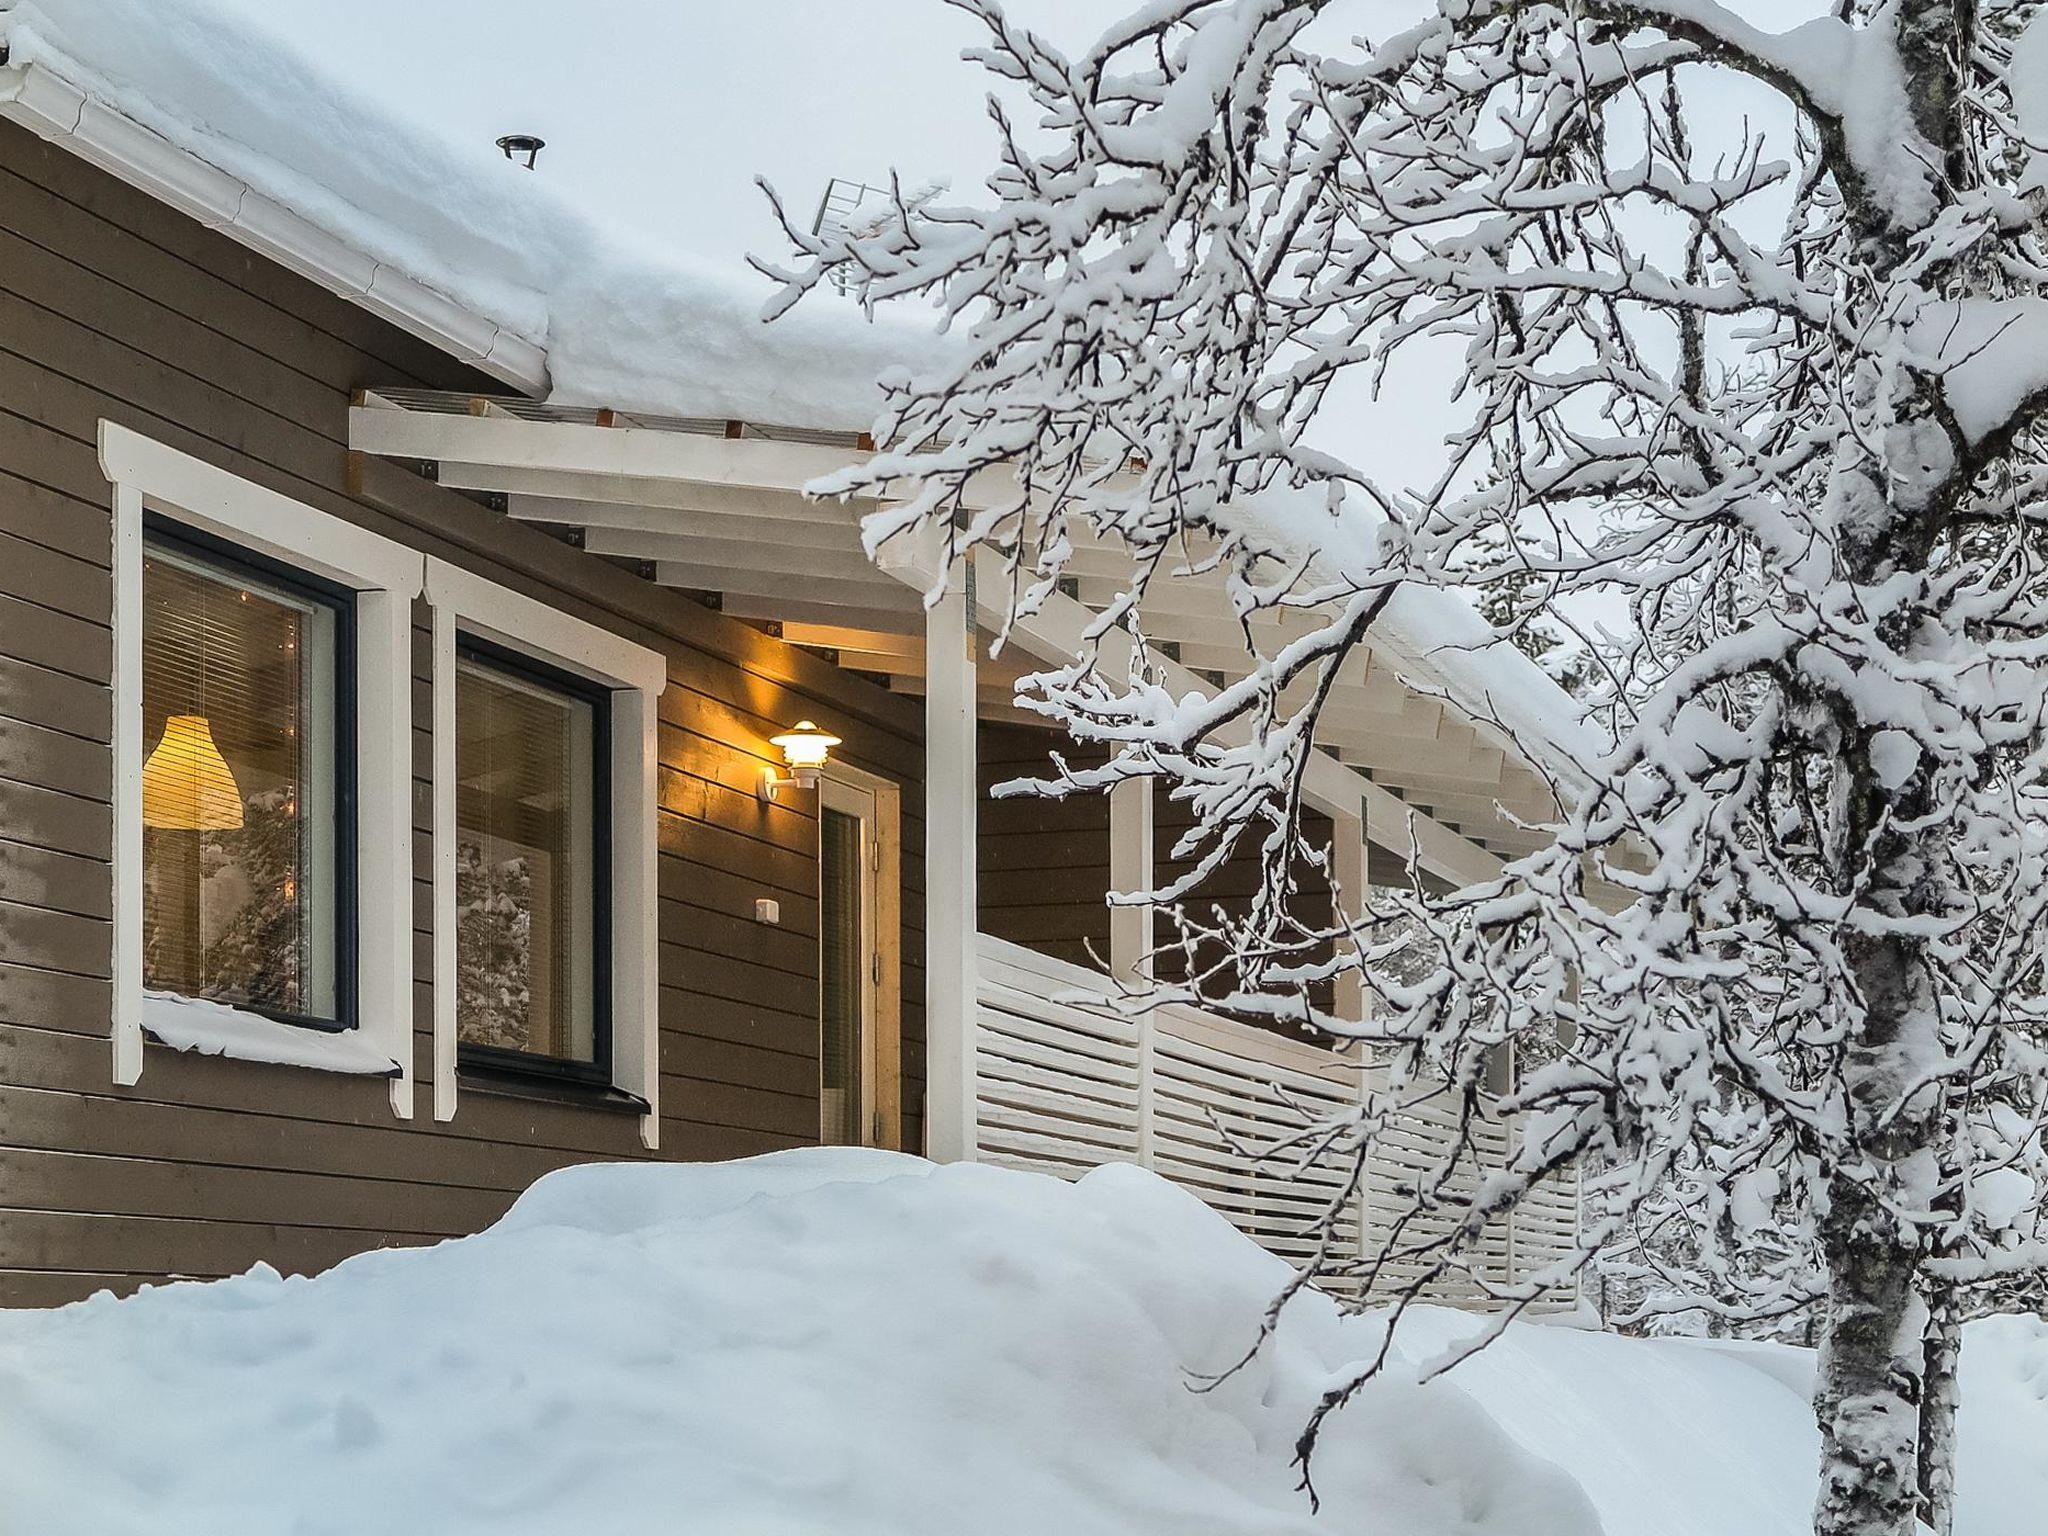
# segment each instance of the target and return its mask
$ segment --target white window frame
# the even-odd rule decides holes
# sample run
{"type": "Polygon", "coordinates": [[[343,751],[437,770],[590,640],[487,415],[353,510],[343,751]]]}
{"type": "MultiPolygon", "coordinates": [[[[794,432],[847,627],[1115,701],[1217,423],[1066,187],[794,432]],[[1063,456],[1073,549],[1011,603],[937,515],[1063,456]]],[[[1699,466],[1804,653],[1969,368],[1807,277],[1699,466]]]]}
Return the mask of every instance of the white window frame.
{"type": "Polygon", "coordinates": [[[113,726],[114,773],[113,1078],[120,1085],[138,1082],[144,1063],[143,979],[142,666],[144,513],[150,512],[343,587],[355,593],[357,1008],[355,1029],[361,1044],[389,1056],[393,1114],[410,1119],[413,1108],[412,990],[411,669],[412,604],[423,588],[424,557],[418,552],[265,488],[113,422],[101,420],[98,431],[100,466],[113,487],[113,579],[114,613],[113,726]]]}
{"type": "Polygon", "coordinates": [[[664,655],[458,567],[428,556],[424,589],[432,611],[434,1114],[436,1121],[453,1120],[458,1106],[456,947],[456,692],[458,632],[468,634],[610,689],[610,827],[597,833],[610,839],[611,979],[609,1017],[596,1025],[610,1030],[611,1086],[642,1101],[641,1140],[651,1150],[659,1144],[659,1065],[657,874],[657,708],[668,675],[664,655]]]}

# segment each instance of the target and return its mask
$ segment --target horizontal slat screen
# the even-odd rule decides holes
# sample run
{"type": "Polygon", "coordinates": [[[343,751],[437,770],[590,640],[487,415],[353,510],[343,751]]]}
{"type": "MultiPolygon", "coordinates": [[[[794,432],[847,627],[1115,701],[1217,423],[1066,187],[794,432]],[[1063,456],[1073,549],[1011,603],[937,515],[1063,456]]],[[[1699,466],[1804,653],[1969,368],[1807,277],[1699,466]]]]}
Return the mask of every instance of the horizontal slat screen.
{"type": "MultiPolygon", "coordinates": [[[[1109,1161],[1137,1162],[1186,1187],[1271,1251],[1297,1264],[1309,1263],[1333,1201],[1349,1205],[1337,1213],[1336,1236],[1344,1257],[1386,1241],[1397,1188],[1431,1177],[1451,1146],[1454,1124],[1449,1108],[1423,1103],[1375,1147],[1364,1201],[1347,1199],[1338,1167],[1269,1150],[1302,1128],[1357,1101],[1361,1087],[1357,1063],[1328,1050],[1179,1005],[1157,1008],[1143,1022],[1102,1007],[1103,978],[1084,969],[985,934],[979,938],[980,973],[975,1051],[979,1157],[988,1163],[1074,1178],[1109,1161]]],[[[1575,1176],[1567,1185],[1546,1188],[1488,1237],[1478,1265],[1486,1281],[1506,1284],[1573,1249],[1579,1196],[1575,1176]]],[[[1481,1126],[1479,1163],[1458,1168],[1448,1187],[1464,1194],[1509,1155],[1506,1129],[1497,1123],[1481,1126]]],[[[1428,1288],[1432,1299],[1470,1305],[1487,1300],[1478,1285],[1438,1283],[1428,1288]]],[[[1448,1210],[1408,1226],[1402,1248],[1447,1229],[1448,1210]]],[[[1387,1285],[1396,1287],[1419,1273],[1416,1262],[1398,1260],[1387,1270],[1387,1285]]]]}

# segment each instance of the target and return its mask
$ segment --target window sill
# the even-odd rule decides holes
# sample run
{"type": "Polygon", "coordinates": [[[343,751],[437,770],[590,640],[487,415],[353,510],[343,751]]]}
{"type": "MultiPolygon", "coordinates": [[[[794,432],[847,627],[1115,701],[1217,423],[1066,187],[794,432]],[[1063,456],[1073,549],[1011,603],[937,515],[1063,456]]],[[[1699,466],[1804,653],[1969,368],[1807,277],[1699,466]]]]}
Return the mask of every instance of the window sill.
{"type": "Polygon", "coordinates": [[[281,1023],[254,1012],[213,1001],[146,989],[142,996],[142,1025],[145,1036],[173,1050],[354,1075],[390,1078],[400,1075],[400,1064],[365,1039],[360,1027],[333,1033],[281,1023]]]}
{"type": "Polygon", "coordinates": [[[650,1106],[637,1096],[608,1085],[528,1073],[466,1061],[458,1066],[458,1081],[461,1093],[532,1102],[548,1103],[621,1115],[646,1115],[650,1106]]]}

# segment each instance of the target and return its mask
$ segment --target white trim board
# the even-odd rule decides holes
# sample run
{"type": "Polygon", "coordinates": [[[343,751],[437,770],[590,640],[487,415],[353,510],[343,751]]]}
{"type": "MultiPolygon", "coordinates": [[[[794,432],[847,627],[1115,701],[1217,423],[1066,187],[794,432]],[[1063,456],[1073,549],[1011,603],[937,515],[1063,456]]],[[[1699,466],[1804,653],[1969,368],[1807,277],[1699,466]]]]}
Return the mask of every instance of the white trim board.
{"type": "Polygon", "coordinates": [[[100,464],[113,487],[114,676],[112,725],[115,795],[112,1049],[114,1081],[133,1085],[143,1069],[142,906],[143,897],[141,644],[144,513],[149,511],[347,587],[356,594],[357,798],[357,1025],[363,1042],[398,1064],[390,1085],[393,1113],[404,1119],[412,1115],[411,606],[423,587],[424,556],[104,419],[98,432],[100,464]]]}
{"type": "Polygon", "coordinates": [[[610,1016],[612,1085],[644,1102],[640,1139],[649,1150],[659,1145],[659,1079],[657,710],[667,675],[666,658],[658,653],[437,558],[426,558],[424,592],[432,608],[432,834],[434,1013],[434,1117],[452,1121],[458,1110],[456,988],[456,659],[458,628],[612,689],[610,757],[612,958],[610,1016]]]}

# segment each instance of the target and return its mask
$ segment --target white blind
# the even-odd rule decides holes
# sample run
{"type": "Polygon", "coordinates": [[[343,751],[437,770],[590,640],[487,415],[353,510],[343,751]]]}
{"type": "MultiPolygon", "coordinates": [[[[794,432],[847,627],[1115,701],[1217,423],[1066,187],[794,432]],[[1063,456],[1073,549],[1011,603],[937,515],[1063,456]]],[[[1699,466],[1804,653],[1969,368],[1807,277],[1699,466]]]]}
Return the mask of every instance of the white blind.
{"type": "Polygon", "coordinates": [[[336,615],[331,608],[222,562],[152,543],[145,555],[143,633],[144,971],[147,986],[328,1021],[337,1013],[335,723],[336,615]]]}

